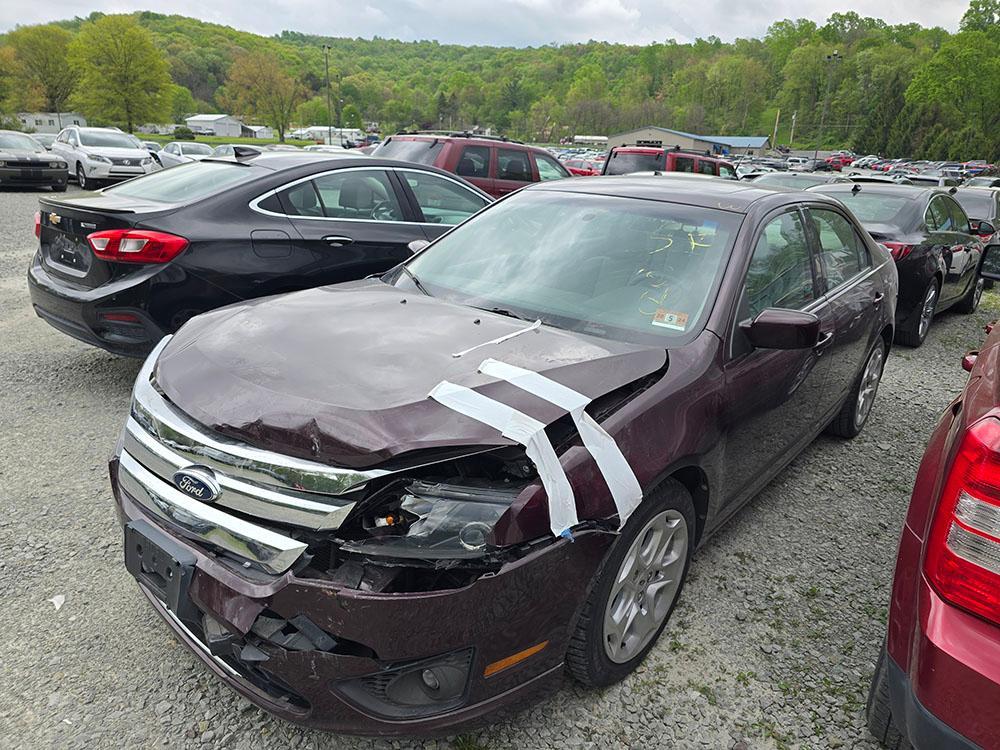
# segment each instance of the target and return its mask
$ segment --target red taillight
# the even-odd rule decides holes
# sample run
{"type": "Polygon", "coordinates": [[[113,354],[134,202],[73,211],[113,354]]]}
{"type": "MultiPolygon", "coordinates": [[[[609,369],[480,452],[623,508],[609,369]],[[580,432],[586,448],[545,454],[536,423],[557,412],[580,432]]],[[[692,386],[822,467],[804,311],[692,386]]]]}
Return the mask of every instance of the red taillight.
{"type": "Polygon", "coordinates": [[[40,238],[41,232],[41,216],[40,212],[36,211],[34,215],[34,233],[36,238],[40,238]]]}
{"type": "Polygon", "coordinates": [[[1000,419],[988,418],[973,425],[965,434],[944,487],[928,539],[923,570],[929,581],[944,599],[957,606],[996,623],[1000,623],[1000,419]]]}
{"type": "Polygon", "coordinates": [[[91,233],[87,238],[96,256],[102,259],[116,262],[139,263],[166,263],[176,257],[189,245],[185,238],[170,234],[156,231],[125,229],[116,229],[91,233]]]}
{"type": "Polygon", "coordinates": [[[978,234],[979,239],[984,242],[988,241],[994,235],[990,234],[978,234]]]}
{"type": "Polygon", "coordinates": [[[882,243],[889,251],[894,260],[898,261],[904,258],[910,254],[915,246],[904,243],[896,242],[889,242],[887,241],[882,243]]]}

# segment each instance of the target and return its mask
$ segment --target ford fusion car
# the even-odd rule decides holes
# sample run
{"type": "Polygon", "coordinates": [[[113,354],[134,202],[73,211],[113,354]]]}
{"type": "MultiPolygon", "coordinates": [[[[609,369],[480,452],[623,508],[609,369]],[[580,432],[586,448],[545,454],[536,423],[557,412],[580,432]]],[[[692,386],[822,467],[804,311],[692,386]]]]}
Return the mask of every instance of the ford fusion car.
{"type": "Polygon", "coordinates": [[[611,685],[634,670],[654,646],[681,592],[693,552],[823,430],[850,438],[869,418],[892,337],[897,278],[893,262],[838,201],[821,195],[769,191],[733,182],[596,177],[538,184],[491,205],[383,276],[257,300],[198,315],[150,353],[136,380],[130,412],[109,469],[125,539],[125,564],[157,613],[214,674],[259,706],[290,721],[335,731],[387,735],[450,731],[556,686],[565,671],[587,686],[611,685]]]}

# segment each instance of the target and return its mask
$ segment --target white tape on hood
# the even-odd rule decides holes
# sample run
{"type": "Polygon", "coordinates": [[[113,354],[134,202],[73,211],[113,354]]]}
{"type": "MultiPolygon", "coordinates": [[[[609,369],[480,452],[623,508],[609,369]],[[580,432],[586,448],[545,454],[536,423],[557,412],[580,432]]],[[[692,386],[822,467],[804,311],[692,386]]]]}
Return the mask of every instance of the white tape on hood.
{"type": "Polygon", "coordinates": [[[550,525],[553,534],[571,537],[569,529],[578,523],[575,498],[567,477],[541,422],[507,405],[494,400],[466,387],[443,381],[430,392],[429,396],[449,408],[496,429],[505,437],[516,441],[525,447],[527,456],[535,465],[548,497],[550,525]]]}
{"type": "Polygon", "coordinates": [[[478,367],[481,373],[501,379],[538,397],[553,403],[569,412],[576,426],[584,445],[590,453],[604,476],[619,514],[620,525],[624,525],[628,518],[642,500],[642,490],[634,473],[616,442],[585,410],[592,399],[538,373],[492,359],[487,359],[478,367]]]}

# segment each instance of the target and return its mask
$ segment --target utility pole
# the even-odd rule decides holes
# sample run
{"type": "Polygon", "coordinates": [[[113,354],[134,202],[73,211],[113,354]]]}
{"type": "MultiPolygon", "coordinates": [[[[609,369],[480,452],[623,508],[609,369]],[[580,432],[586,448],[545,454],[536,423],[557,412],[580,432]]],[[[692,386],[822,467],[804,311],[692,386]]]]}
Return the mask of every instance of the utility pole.
{"type": "Polygon", "coordinates": [[[777,144],[778,130],[780,119],[780,107],[776,113],[775,123],[773,133],[771,144],[772,149],[777,148],[777,144]]]}
{"type": "Polygon", "coordinates": [[[791,123],[791,129],[789,141],[789,147],[791,148],[794,142],[794,135],[797,117],[797,110],[793,112],[791,123]]]}
{"type": "Polygon", "coordinates": [[[830,89],[832,82],[832,75],[833,65],[843,58],[836,49],[832,54],[826,55],[827,67],[827,78],[820,124],[814,154],[814,160],[818,159],[819,144],[823,133],[829,100],[830,89]]]}
{"type": "Polygon", "coordinates": [[[325,60],[327,91],[328,131],[327,144],[332,146],[332,120],[331,93],[331,89],[329,65],[329,56],[330,46],[325,44],[323,45],[325,60]]]}

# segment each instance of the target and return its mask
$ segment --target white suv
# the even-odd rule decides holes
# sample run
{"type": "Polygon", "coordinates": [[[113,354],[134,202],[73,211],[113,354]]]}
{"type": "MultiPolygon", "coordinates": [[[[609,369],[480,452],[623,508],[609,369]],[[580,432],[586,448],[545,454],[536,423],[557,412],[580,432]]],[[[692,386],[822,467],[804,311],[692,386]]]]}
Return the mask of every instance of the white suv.
{"type": "Polygon", "coordinates": [[[70,126],[62,130],[53,143],[51,150],[66,159],[70,176],[76,178],[81,188],[86,189],[96,188],[99,182],[118,181],[149,173],[160,168],[140,140],[117,129],[70,126]]]}

